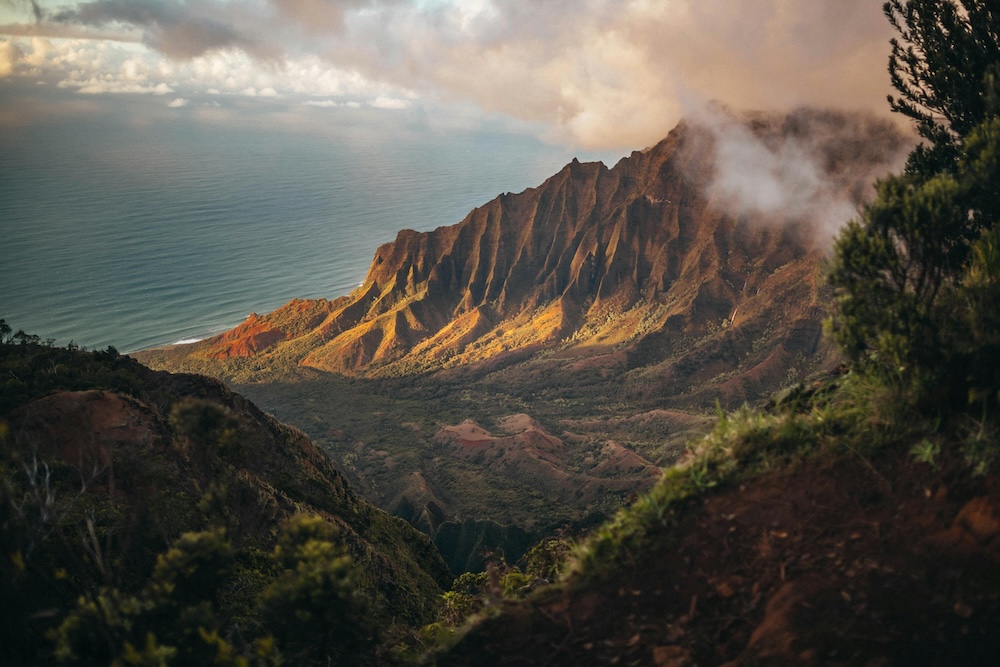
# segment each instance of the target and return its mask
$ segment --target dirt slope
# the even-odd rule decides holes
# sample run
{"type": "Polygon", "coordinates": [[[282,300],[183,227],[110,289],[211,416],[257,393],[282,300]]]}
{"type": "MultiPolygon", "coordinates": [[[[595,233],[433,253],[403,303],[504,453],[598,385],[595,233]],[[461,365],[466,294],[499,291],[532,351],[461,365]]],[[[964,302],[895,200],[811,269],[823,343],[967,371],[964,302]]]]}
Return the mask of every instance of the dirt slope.
{"type": "Polygon", "coordinates": [[[603,582],[586,584],[528,603],[513,605],[472,631],[437,664],[444,665],[900,665],[996,665],[1000,650],[996,629],[1000,616],[1000,487],[995,477],[972,480],[966,471],[950,477],[898,456],[868,463],[859,459],[810,466],[793,474],[766,477],[744,487],[730,489],[685,508],[663,531],[658,547],[637,555],[634,567],[612,574],[603,582]]]}

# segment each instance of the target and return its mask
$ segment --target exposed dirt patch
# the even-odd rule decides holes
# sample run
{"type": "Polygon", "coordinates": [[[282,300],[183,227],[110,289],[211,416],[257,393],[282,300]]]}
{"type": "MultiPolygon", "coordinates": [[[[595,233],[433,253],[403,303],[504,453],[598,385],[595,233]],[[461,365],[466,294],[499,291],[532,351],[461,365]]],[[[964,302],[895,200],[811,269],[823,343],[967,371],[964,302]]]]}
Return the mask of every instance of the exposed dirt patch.
{"type": "Polygon", "coordinates": [[[162,428],[152,411],[140,402],[121,395],[99,390],[60,392],[42,398],[14,414],[11,420],[15,436],[35,450],[43,459],[54,455],[82,470],[100,470],[109,466],[111,458],[110,451],[115,447],[145,447],[159,442],[162,428]]]}
{"type": "Polygon", "coordinates": [[[942,475],[900,456],[869,465],[860,459],[811,466],[794,474],[772,476],[688,506],[634,565],[604,583],[552,595],[541,603],[517,605],[468,634],[440,665],[598,664],[647,665],[950,665],[999,664],[1000,578],[1000,489],[995,478],[972,480],[966,474],[942,475]]]}
{"type": "Polygon", "coordinates": [[[592,502],[612,494],[624,495],[647,489],[659,478],[662,470],[634,452],[610,441],[599,451],[599,456],[591,457],[583,465],[574,461],[575,451],[564,440],[548,432],[528,414],[514,414],[500,421],[500,429],[511,434],[495,436],[471,419],[456,425],[442,427],[434,437],[437,443],[450,446],[455,457],[484,466],[492,471],[510,478],[529,482],[555,497],[567,502],[592,502]]]}

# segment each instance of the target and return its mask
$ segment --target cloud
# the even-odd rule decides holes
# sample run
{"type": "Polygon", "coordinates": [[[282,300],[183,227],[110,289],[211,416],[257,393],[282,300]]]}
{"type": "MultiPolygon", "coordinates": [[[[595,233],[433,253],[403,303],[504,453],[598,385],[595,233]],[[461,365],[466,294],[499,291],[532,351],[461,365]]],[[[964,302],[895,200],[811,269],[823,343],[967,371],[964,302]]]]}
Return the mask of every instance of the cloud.
{"type": "Polygon", "coordinates": [[[42,67],[46,64],[48,55],[52,50],[52,45],[50,41],[43,37],[32,37],[30,41],[31,51],[24,56],[23,61],[30,66],[35,67],[42,67]]]}
{"type": "Polygon", "coordinates": [[[16,44],[11,40],[0,41],[0,79],[8,77],[12,75],[20,58],[20,52],[16,44]]]}
{"type": "Polygon", "coordinates": [[[486,114],[497,113],[546,128],[548,137],[588,148],[632,148],[657,142],[685,114],[695,112],[708,100],[720,100],[738,108],[790,109],[805,105],[882,110],[889,84],[885,66],[891,29],[874,0],[545,0],[258,0],[252,3],[217,0],[92,0],[41,13],[33,23],[0,27],[0,33],[41,36],[101,34],[125,41],[136,40],[175,62],[176,79],[162,74],[158,80],[227,91],[305,95],[368,101],[367,105],[473,105],[486,114]]]}
{"type": "Polygon", "coordinates": [[[299,24],[306,32],[314,34],[324,34],[343,31],[345,23],[345,17],[348,12],[376,4],[366,0],[272,0],[272,3],[281,15],[287,19],[299,24]]]}
{"type": "Polygon", "coordinates": [[[187,106],[190,101],[184,98],[176,98],[170,102],[167,106],[170,108],[181,108],[187,106]]]}
{"type": "Polygon", "coordinates": [[[752,4],[721,0],[624,1],[616,0],[552,0],[546,3],[510,2],[479,3],[479,11],[468,11],[464,5],[445,6],[433,18],[398,11],[359,21],[357,44],[373,44],[372,48],[352,54],[354,64],[367,75],[434,91],[446,99],[469,99],[485,109],[545,123],[574,142],[594,147],[648,144],[663,136],[686,111],[696,109],[707,100],[719,99],[740,108],[793,108],[801,105],[882,108],[888,85],[884,64],[890,30],[877,3],[870,0],[755,0],[752,4]],[[386,47],[386,32],[397,39],[386,47]]]}
{"type": "Polygon", "coordinates": [[[713,169],[706,192],[715,204],[732,215],[758,214],[778,224],[809,222],[820,241],[829,242],[842,225],[855,216],[861,204],[872,195],[872,184],[876,179],[901,168],[915,141],[887,120],[868,113],[801,110],[786,116],[774,113],[751,113],[737,114],[713,105],[702,110],[693,125],[703,132],[683,150],[699,154],[713,154],[713,169]]]}
{"type": "Polygon", "coordinates": [[[72,9],[65,9],[47,14],[45,18],[57,24],[78,24],[83,26],[103,28],[118,25],[127,25],[142,29],[142,42],[172,58],[189,59],[214,50],[236,48],[261,57],[268,57],[276,53],[263,42],[246,33],[235,20],[238,16],[222,3],[210,2],[177,3],[160,0],[97,0],[80,4],[72,9]]]}
{"type": "Polygon", "coordinates": [[[115,94],[147,94],[160,96],[176,92],[166,83],[155,84],[132,82],[94,77],[82,81],[66,80],[59,82],[58,87],[63,88],[76,88],[78,93],[88,95],[115,94]]]}
{"type": "Polygon", "coordinates": [[[411,103],[402,99],[385,96],[379,96],[368,105],[376,109],[393,110],[400,110],[409,108],[411,103]]]}

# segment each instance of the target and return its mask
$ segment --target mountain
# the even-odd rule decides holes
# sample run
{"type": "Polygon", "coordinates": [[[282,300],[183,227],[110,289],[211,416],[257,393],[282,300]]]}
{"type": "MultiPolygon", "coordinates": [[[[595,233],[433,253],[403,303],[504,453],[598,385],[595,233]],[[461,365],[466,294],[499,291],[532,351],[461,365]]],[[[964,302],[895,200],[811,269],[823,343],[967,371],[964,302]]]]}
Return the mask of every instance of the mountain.
{"type": "MultiPolygon", "coordinates": [[[[679,124],[662,142],[624,158],[615,167],[574,161],[536,188],[500,196],[471,212],[459,223],[426,232],[406,230],[376,250],[367,278],[353,293],[333,300],[297,300],[208,340],[135,354],[154,368],[210,374],[222,378],[284,420],[300,427],[333,458],[363,496],[431,534],[451,535],[468,521],[494,521],[538,535],[561,523],[612,512],[635,493],[646,490],[709,422],[706,411],[756,402],[837,363],[836,353],[821,338],[822,322],[832,298],[822,273],[834,227],[849,218],[870,191],[872,179],[896,166],[912,142],[889,123],[865,115],[803,110],[788,115],[715,112],[679,124]]],[[[473,552],[444,553],[452,565],[476,561],[473,552]]],[[[443,537],[440,547],[480,542],[443,537]]]]}
{"type": "MultiPolygon", "coordinates": [[[[857,206],[875,175],[886,172],[909,144],[891,125],[864,116],[802,110],[789,116],[756,114],[715,120],[715,126],[686,121],[658,144],[621,160],[614,168],[574,161],[537,188],[501,196],[469,213],[460,223],[429,232],[401,231],[394,242],[378,247],[364,283],[348,296],[333,300],[294,301],[267,316],[253,315],[239,327],[218,336],[170,352],[210,359],[271,355],[293,359],[302,366],[349,375],[396,376],[501,360],[526,351],[554,350],[575,369],[613,369],[652,381],[655,394],[693,394],[696,401],[721,397],[726,404],[754,398],[782,383],[789,368],[805,366],[820,350],[820,322],[828,302],[819,268],[827,244],[816,224],[828,211],[831,197],[857,206]],[[734,126],[745,132],[736,139],[773,155],[797,146],[815,166],[827,197],[809,207],[754,209],[735,202],[719,175],[732,168],[720,163],[732,150],[734,126]]],[[[815,184],[787,181],[789,168],[777,163],[778,186],[801,187],[789,196],[808,197],[815,184]]],[[[774,187],[767,179],[748,187],[774,187]]]]}
{"type": "MultiPolygon", "coordinates": [[[[312,554],[300,562],[342,567],[349,561],[325,560],[324,553],[345,557],[358,569],[350,575],[367,618],[386,629],[393,620],[416,624],[429,618],[442,586],[451,581],[446,566],[429,540],[411,526],[359,499],[344,478],[302,432],[280,423],[218,381],[205,377],[152,371],[112,350],[93,353],[35,345],[0,343],[0,365],[5,379],[0,408],[0,520],[3,526],[0,590],[10,623],[5,624],[3,644],[13,664],[41,664],[50,637],[69,652],[98,663],[107,647],[146,641],[139,629],[152,618],[158,642],[167,642],[167,622],[155,616],[171,608],[187,632],[211,628],[212,608],[220,635],[248,642],[266,619],[267,603],[289,592],[274,587],[295,579],[283,572],[295,530],[315,538],[312,554]],[[209,550],[228,564],[197,586],[190,610],[172,596],[208,559],[209,550]],[[88,626],[88,604],[105,605],[108,618],[88,626]],[[163,564],[181,557],[187,547],[195,550],[189,562],[174,573],[163,564]],[[303,522],[302,517],[319,517],[319,524],[303,522]]],[[[292,641],[279,640],[279,651],[293,657],[292,641]]],[[[196,635],[180,641],[190,648],[200,645],[196,635]]],[[[323,575],[316,573],[310,587],[322,587],[323,575]]]]}

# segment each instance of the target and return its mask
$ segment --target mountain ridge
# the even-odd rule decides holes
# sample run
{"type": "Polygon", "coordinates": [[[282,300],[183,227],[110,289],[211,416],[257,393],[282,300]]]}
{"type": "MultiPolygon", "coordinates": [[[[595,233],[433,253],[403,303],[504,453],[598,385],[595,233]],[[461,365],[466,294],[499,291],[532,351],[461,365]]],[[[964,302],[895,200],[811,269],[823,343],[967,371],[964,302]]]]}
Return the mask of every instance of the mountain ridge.
{"type": "Polygon", "coordinates": [[[333,300],[295,300],[265,316],[254,315],[233,330],[195,344],[136,355],[143,359],[193,357],[207,360],[274,355],[326,372],[368,377],[408,375],[482,363],[511,352],[571,348],[582,360],[624,350],[623,371],[654,370],[667,379],[660,390],[682,393],[703,382],[730,405],[777,388],[795,357],[822,355],[819,326],[829,300],[819,275],[825,247],[817,238],[816,223],[796,210],[790,214],[734,209],[730,191],[715,186],[720,169],[717,154],[727,154],[732,126],[760,145],[780,152],[785,143],[820,137],[812,150],[823,176],[844,200],[860,204],[873,172],[887,171],[908,143],[891,125],[869,117],[803,110],[788,116],[754,114],[700,123],[684,122],[658,144],[621,159],[614,167],[574,160],[535,189],[503,194],[470,212],[461,222],[426,232],[401,229],[394,241],[378,247],[365,281],[350,294],[333,300]],[[776,357],[760,356],[734,377],[711,382],[713,376],[730,371],[739,357],[725,350],[746,347],[744,338],[757,339],[769,328],[776,357]],[[715,347],[675,355],[662,338],[722,333],[715,347]],[[687,382],[688,368],[718,369],[714,375],[687,382]],[[727,336],[726,327],[744,332],[727,336]]]}
{"type": "MultiPolygon", "coordinates": [[[[873,173],[887,172],[910,144],[892,125],[865,115],[804,110],[788,115],[714,113],[682,124],[661,142],[614,165],[573,161],[537,187],[501,195],[470,212],[461,222],[426,232],[404,230],[376,250],[368,276],[353,293],[333,300],[295,300],[270,314],[253,316],[234,330],[200,342],[135,354],[153,367],[210,374],[224,379],[284,420],[304,429],[370,501],[412,523],[434,538],[473,518],[534,532],[610,513],[654,481],[654,470],[672,466],[693,436],[707,427],[709,411],[755,402],[837,364],[837,352],[822,339],[822,324],[833,296],[822,275],[830,210],[842,212],[865,199],[873,173]],[[506,432],[503,421],[527,413],[558,444],[540,453],[532,437],[506,432]],[[496,438],[473,449],[436,435],[458,428],[470,419],[496,438]]],[[[473,553],[445,553],[449,564],[473,562],[473,553]]]]}

